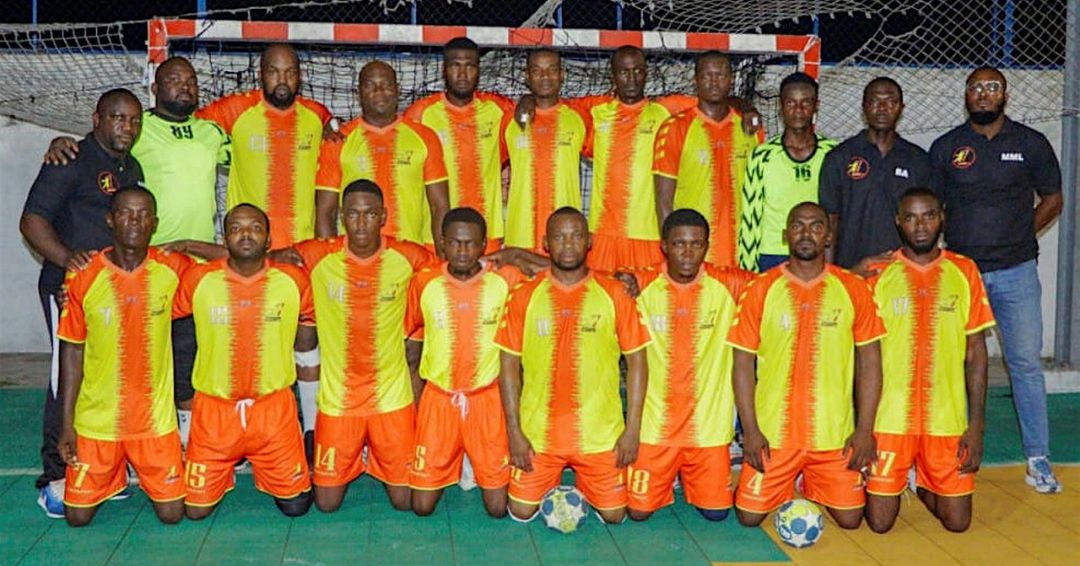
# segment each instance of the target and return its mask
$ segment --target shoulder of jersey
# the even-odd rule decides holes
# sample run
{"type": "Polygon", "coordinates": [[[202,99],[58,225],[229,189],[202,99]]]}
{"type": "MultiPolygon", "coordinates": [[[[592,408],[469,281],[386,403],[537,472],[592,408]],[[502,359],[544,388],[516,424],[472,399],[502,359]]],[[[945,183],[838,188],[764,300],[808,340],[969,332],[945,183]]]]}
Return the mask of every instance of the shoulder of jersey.
{"type": "Polygon", "coordinates": [[[329,114],[330,112],[328,108],[322,103],[316,100],[297,95],[295,102],[318,114],[329,114]]]}
{"type": "Polygon", "coordinates": [[[292,277],[297,278],[307,279],[308,276],[306,271],[302,268],[293,264],[289,263],[273,261],[269,261],[269,268],[278,270],[292,277]]]}
{"type": "Polygon", "coordinates": [[[442,93],[436,92],[418,99],[410,105],[406,111],[407,114],[411,111],[421,113],[443,100],[442,93]]]}

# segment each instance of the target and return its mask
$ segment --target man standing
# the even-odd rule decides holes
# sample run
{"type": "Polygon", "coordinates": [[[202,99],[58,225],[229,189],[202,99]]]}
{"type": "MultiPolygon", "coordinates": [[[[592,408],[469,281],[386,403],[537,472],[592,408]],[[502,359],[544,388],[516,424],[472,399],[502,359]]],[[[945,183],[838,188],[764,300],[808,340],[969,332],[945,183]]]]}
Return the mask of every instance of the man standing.
{"type": "Polygon", "coordinates": [[[970,119],[933,142],[929,156],[933,170],[933,188],[942,196],[949,218],[944,235],[950,249],[970,257],[978,264],[1001,335],[1005,359],[1012,383],[1014,404],[1018,415],[1027,467],[1026,482],[1040,493],[1059,493],[1062,487],[1049,463],[1049,432],[1044,374],[1041,367],[1042,331],[1041,290],[1037,272],[1038,234],[1060,214],[1062,203],[1060,166],[1051,146],[1043,135],[1006,117],[1005,110],[1008,99],[1006,78],[999,70],[983,66],[967,77],[965,104],[970,119]]]}
{"type": "Polygon", "coordinates": [[[863,93],[862,109],[867,128],[840,144],[826,156],[821,172],[818,200],[829,214],[832,232],[830,260],[843,268],[852,268],[864,258],[895,250],[901,245],[894,227],[894,217],[900,195],[913,186],[928,186],[930,179],[929,158],[923,149],[900,137],[895,129],[904,109],[902,88],[892,78],[878,77],[868,82],[863,93]]]}
{"type": "Polygon", "coordinates": [[[63,282],[65,268],[80,269],[88,265],[91,253],[111,244],[112,236],[105,219],[111,205],[111,197],[120,187],[139,184],[143,174],[137,162],[128,153],[140,131],[142,110],[140,102],[129,90],[117,89],[104,93],[99,99],[92,117],[93,131],[79,143],[79,155],[66,165],[43,165],[27,197],[20,222],[20,231],[33,250],[43,257],[44,261],[38,284],[38,290],[52,344],[54,362],[45,404],[41,453],[43,470],[36,483],[39,492],[39,503],[50,517],[63,518],[65,463],[56,450],[56,442],[61,430],[61,407],[58,396],[58,346],[54,333],[58,316],[56,298],[63,282]]]}
{"type": "Polygon", "coordinates": [[[541,250],[545,222],[554,210],[567,206],[580,209],[582,205],[580,174],[581,154],[587,133],[586,123],[579,113],[560,100],[559,96],[564,78],[561,58],[558,52],[550,49],[540,49],[529,53],[526,68],[526,83],[535,101],[532,119],[524,125],[513,122],[507,127],[505,140],[510,158],[510,190],[508,195],[505,245],[536,251],[541,250]]]}
{"type": "Polygon", "coordinates": [[[398,240],[430,245],[436,250],[441,244],[442,219],[449,207],[447,168],[444,163],[442,145],[434,131],[410,119],[397,115],[399,88],[395,71],[385,62],[374,61],[365,65],[359,73],[357,93],[363,115],[341,128],[342,141],[325,141],[321,150],[317,180],[318,214],[323,224],[332,226],[337,234],[339,199],[340,191],[357,179],[370,179],[382,190],[388,217],[382,233],[398,240]]]}
{"type": "Polygon", "coordinates": [[[732,348],[724,343],[735,315],[736,301],[752,274],[733,267],[719,268],[703,263],[708,248],[709,226],[704,217],[694,210],[681,209],[669,214],[663,225],[661,246],[668,261],[656,269],[637,274],[642,291],[637,299],[638,308],[649,327],[653,341],[648,348],[649,381],[645,401],[639,459],[627,473],[630,518],[643,521],[660,508],[674,502],[672,490],[676,475],[680,478],[686,498],[707,520],[717,521],[725,519],[733,502],[729,445],[734,435],[735,408],[731,382],[732,348]]]}
{"type": "Polygon", "coordinates": [[[195,360],[192,422],[184,478],[187,489],[186,516],[195,521],[209,516],[228,491],[235,487],[235,464],[245,458],[250,461],[256,489],[272,496],[279,510],[289,518],[306,514],[312,502],[311,487],[292,386],[299,371],[311,370],[311,362],[303,355],[315,346],[314,309],[308,276],[298,267],[268,260],[270,225],[266,215],[254,205],[240,204],[229,211],[223,224],[228,257],[193,266],[184,274],[173,307],[174,317],[193,316],[199,348],[195,360]]]}
{"type": "Polygon", "coordinates": [[[890,530],[897,517],[909,470],[914,466],[918,497],[947,530],[960,533],[970,526],[975,472],[979,467],[982,455],[987,377],[985,330],[995,323],[976,264],[968,258],[938,246],[945,219],[939,199],[929,188],[912,188],[901,199],[896,221],[904,245],[890,261],[874,268],[881,273],[870,280],[888,334],[882,340],[883,391],[874,429],[879,456],[871,467],[867,487],[866,520],[871,529],[880,533],[890,530]]]}
{"type": "Polygon", "coordinates": [[[729,57],[719,52],[711,51],[699,56],[695,64],[695,81],[698,97],[697,107],[683,111],[665,122],[656,136],[653,168],[656,196],[656,214],[660,225],[674,208],[688,208],[696,210],[708,219],[711,229],[709,250],[706,261],[718,266],[737,266],[736,241],[740,214],[739,202],[746,171],[746,164],[751,152],[762,140],[763,132],[753,135],[746,134],[743,127],[743,116],[730,106],[728,99],[734,77],[729,57]]]}
{"type": "Polygon", "coordinates": [[[826,155],[837,143],[815,132],[814,118],[818,109],[818,84],[813,78],[803,72],[795,72],[784,78],[780,86],[780,102],[784,131],[753,150],[747,164],[744,184],[740,193],[738,247],[739,266],[746,270],[763,272],[783,262],[789,256],[783,233],[788,213],[794,205],[803,202],[818,202],[818,178],[826,155]]]}
{"type": "Polygon", "coordinates": [[[63,426],[58,443],[59,453],[68,464],[64,500],[66,519],[71,526],[88,525],[104,501],[127,488],[127,467],[131,464],[159,519],[165,523],[178,523],[184,515],[181,447],[173,401],[171,330],[172,301],[183,270],[193,262],[185,255],[164,253],[148,245],[157,223],[155,199],[147,190],[137,186],[121,188],[114,194],[106,222],[113,233],[114,245],[95,255],[83,270],[70,272],[66,280],[67,300],[59,321],[61,390],[63,409],[63,426]]]}
{"type": "Polygon", "coordinates": [[[505,411],[512,466],[509,492],[511,517],[522,522],[533,519],[546,492],[560,483],[563,469],[568,466],[576,472],[576,485],[606,523],[618,523],[625,520],[627,501],[625,470],[637,459],[648,368],[644,349],[651,341],[632,300],[618,280],[592,273],[585,263],[590,241],[586,218],[574,208],[557,209],[548,220],[544,246],[552,260],[551,269],[513,291],[495,341],[501,352],[500,390],[505,411]],[[625,423],[619,391],[619,353],[626,356],[627,405],[625,423]]]}
{"type": "Polygon", "coordinates": [[[744,433],[744,466],[736,495],[737,517],[746,526],[758,526],[767,515],[792,497],[798,474],[804,475],[803,496],[824,506],[840,527],[853,530],[861,524],[865,501],[864,480],[860,470],[875,459],[874,421],[881,390],[880,340],[885,333],[868,284],[856,275],[827,263],[824,256],[829,240],[828,214],[816,203],[800,203],[789,214],[785,236],[790,248],[790,261],[756,278],[744,292],[727,342],[735,348],[733,376],[735,398],[744,433]]]}
{"type": "Polygon", "coordinates": [[[332,117],[323,104],[298,96],[301,80],[299,59],[291,46],[275,43],[264,50],[260,59],[260,89],[226,96],[197,111],[195,116],[214,121],[231,136],[233,149],[227,194],[227,207],[231,209],[242,203],[250,203],[266,211],[274,228],[270,238],[275,248],[285,248],[298,241],[333,233],[333,226],[316,225],[315,204],[315,179],[324,124],[332,117]]]}

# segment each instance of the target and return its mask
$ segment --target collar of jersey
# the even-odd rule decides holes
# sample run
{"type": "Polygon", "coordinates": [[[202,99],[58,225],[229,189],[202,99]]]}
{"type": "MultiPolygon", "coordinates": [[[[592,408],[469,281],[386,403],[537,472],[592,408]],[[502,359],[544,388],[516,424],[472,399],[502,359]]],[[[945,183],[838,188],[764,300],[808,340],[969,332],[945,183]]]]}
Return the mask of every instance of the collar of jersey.
{"type": "Polygon", "coordinates": [[[788,268],[788,262],[784,262],[780,268],[782,273],[785,278],[799,286],[808,289],[813,287],[824,281],[824,279],[830,274],[830,265],[826,264],[822,272],[809,281],[805,281],[794,275],[788,268]]]}
{"type": "Polygon", "coordinates": [[[581,280],[575,283],[568,285],[561,282],[554,277],[550,269],[545,272],[545,275],[552,286],[562,292],[572,292],[586,284],[594,278],[594,271],[590,269],[585,277],[581,280]]]}
{"type": "Polygon", "coordinates": [[[115,263],[110,259],[107,253],[115,248],[115,246],[109,246],[99,252],[107,269],[124,277],[130,277],[142,271],[150,260],[152,248],[148,248],[147,253],[143,260],[135,269],[128,271],[115,263]]]}
{"type": "Polygon", "coordinates": [[[267,272],[272,264],[269,258],[265,258],[263,267],[258,271],[250,276],[245,276],[236,271],[229,265],[227,257],[221,259],[227,278],[230,278],[245,284],[249,284],[263,277],[267,272]]]}
{"type": "Polygon", "coordinates": [[[481,268],[477,273],[465,280],[460,280],[452,275],[449,271],[449,262],[445,260],[442,264],[441,271],[450,283],[462,287],[466,287],[475,283],[492,269],[488,266],[481,264],[481,268]]]}
{"type": "Polygon", "coordinates": [[[693,279],[686,283],[681,283],[677,281],[671,276],[669,267],[665,261],[662,269],[664,277],[674,286],[681,288],[687,288],[695,285],[700,282],[706,269],[705,270],[706,265],[704,262],[700,265],[697,273],[693,279]]]}
{"type": "Polygon", "coordinates": [[[381,127],[371,124],[362,118],[359,119],[362,127],[366,130],[378,133],[385,133],[395,128],[402,120],[402,116],[399,113],[390,124],[381,127]]]}
{"type": "Polygon", "coordinates": [[[908,266],[918,271],[923,272],[928,271],[938,266],[938,265],[945,257],[946,251],[942,248],[940,255],[928,264],[921,265],[913,261],[903,254],[903,250],[899,249],[895,253],[895,257],[908,266]]]}
{"type": "Polygon", "coordinates": [[[362,264],[369,264],[378,260],[388,245],[386,236],[380,236],[380,243],[378,249],[370,256],[366,258],[361,258],[351,251],[348,244],[348,236],[346,235],[342,237],[342,243],[346,256],[353,261],[362,264]]]}

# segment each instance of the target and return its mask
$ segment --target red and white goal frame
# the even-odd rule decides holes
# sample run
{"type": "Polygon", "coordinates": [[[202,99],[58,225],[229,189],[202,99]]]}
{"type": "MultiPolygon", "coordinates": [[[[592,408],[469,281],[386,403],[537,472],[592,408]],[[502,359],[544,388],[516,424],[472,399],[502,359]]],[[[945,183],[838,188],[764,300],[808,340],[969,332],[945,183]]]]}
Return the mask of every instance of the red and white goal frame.
{"type": "Polygon", "coordinates": [[[581,29],[526,28],[346,23],[322,23],[178,19],[159,18],[148,21],[148,63],[152,77],[154,68],[168,57],[170,40],[193,40],[244,42],[295,42],[299,43],[440,46],[456,37],[465,36],[486,48],[523,48],[540,46],[595,49],[614,49],[624,45],[633,45],[646,49],[663,49],[673,51],[696,51],[715,50],[736,54],[777,54],[797,57],[797,68],[816,78],[820,68],[821,42],[816,35],[797,35],[710,33],[666,31],[636,31],[581,29]]]}

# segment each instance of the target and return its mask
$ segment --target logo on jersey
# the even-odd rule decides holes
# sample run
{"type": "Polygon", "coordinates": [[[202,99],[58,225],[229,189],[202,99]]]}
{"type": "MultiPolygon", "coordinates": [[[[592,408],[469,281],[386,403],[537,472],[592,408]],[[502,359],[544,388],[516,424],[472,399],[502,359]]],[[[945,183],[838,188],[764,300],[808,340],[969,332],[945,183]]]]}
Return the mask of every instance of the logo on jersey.
{"type": "Polygon", "coordinates": [[[846,173],[850,179],[858,181],[864,179],[869,175],[870,169],[869,163],[863,158],[859,156],[853,156],[846,167],[846,173]]]}
{"type": "Polygon", "coordinates": [[[1024,155],[1020,152],[1003,152],[1000,156],[1000,161],[1005,162],[1024,162],[1024,155]]]}
{"type": "Polygon", "coordinates": [[[961,169],[966,169],[971,167],[976,161],[976,155],[974,149],[968,146],[965,146],[955,149],[950,160],[954,168],[961,169]]]}
{"type": "Polygon", "coordinates": [[[951,294],[944,298],[939,304],[938,312],[951,313],[955,313],[957,310],[957,306],[959,302],[959,296],[956,294],[951,294]]]}
{"type": "Polygon", "coordinates": [[[100,171],[97,179],[99,190],[108,195],[111,195],[119,189],[119,183],[114,174],[110,171],[100,171]]]}
{"type": "Polygon", "coordinates": [[[897,177],[905,178],[906,179],[910,177],[908,169],[901,167],[896,167],[893,174],[897,177]]]}

